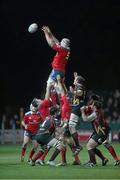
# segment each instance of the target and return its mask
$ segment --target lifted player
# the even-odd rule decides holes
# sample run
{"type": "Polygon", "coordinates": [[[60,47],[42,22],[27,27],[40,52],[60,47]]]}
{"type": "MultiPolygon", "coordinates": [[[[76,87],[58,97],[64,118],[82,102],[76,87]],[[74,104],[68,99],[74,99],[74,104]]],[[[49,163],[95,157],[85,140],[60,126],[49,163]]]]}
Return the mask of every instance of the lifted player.
{"type": "Polygon", "coordinates": [[[43,33],[44,31],[45,37],[46,39],[51,48],[52,48],[57,52],[53,59],[52,64],[51,62],[52,67],[52,71],[48,79],[47,83],[56,82],[56,76],[59,75],[60,75],[61,79],[65,77],[65,73],[66,67],[70,53],[70,40],[66,38],[63,38],[60,43],[52,33],[49,27],[47,26],[43,26],[42,29],[43,33]]]}

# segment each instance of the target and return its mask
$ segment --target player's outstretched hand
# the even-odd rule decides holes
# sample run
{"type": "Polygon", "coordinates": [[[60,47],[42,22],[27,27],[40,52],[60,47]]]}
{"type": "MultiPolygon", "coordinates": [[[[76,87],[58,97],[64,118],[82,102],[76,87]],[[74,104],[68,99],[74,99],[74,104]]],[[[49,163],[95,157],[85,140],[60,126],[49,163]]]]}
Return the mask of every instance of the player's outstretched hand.
{"type": "Polygon", "coordinates": [[[43,32],[46,33],[50,33],[51,32],[49,27],[47,26],[43,26],[42,29],[43,32]]]}
{"type": "Polygon", "coordinates": [[[47,30],[47,26],[43,26],[42,29],[43,32],[46,32],[47,30]]]}
{"type": "Polygon", "coordinates": [[[61,79],[60,75],[57,75],[56,77],[57,81],[60,81],[61,79]]]}

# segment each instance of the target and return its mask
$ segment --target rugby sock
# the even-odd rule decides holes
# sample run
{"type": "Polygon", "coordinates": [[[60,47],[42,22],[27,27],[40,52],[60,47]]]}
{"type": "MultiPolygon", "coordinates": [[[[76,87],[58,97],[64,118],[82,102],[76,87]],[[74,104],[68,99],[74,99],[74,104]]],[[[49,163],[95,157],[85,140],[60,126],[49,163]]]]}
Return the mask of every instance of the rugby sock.
{"type": "Polygon", "coordinates": [[[45,151],[41,157],[40,158],[43,162],[49,150],[48,148],[46,151],[45,149],[45,151]]]}
{"type": "Polygon", "coordinates": [[[74,158],[75,161],[79,161],[78,155],[77,154],[74,158]]]}
{"type": "Polygon", "coordinates": [[[60,152],[60,150],[59,149],[55,149],[55,150],[52,155],[49,161],[54,161],[54,160],[60,152]]]}
{"type": "Polygon", "coordinates": [[[34,148],[30,151],[29,158],[30,159],[31,159],[35,152],[34,148]]]}
{"type": "Polygon", "coordinates": [[[76,131],[73,135],[72,133],[72,137],[75,143],[76,148],[77,147],[81,146],[79,144],[78,133],[76,131]]]}
{"type": "Polygon", "coordinates": [[[88,150],[88,152],[90,160],[93,164],[96,164],[95,153],[94,149],[90,149],[92,150],[88,150]]]}
{"type": "Polygon", "coordinates": [[[100,156],[100,159],[104,160],[105,158],[99,149],[95,148],[95,153],[99,158],[100,156]]]}
{"type": "Polygon", "coordinates": [[[63,147],[61,150],[61,154],[62,162],[66,162],[66,147],[63,147]]]}
{"type": "Polygon", "coordinates": [[[109,145],[111,146],[107,147],[105,146],[108,150],[114,159],[115,161],[119,160],[118,156],[117,156],[115,151],[113,147],[114,146],[109,145]]]}
{"type": "Polygon", "coordinates": [[[44,152],[42,151],[38,151],[38,152],[34,157],[32,160],[35,162],[35,161],[41,157],[44,152]]]}
{"type": "MultiPolygon", "coordinates": [[[[78,155],[74,156],[74,159],[75,161],[79,161],[78,155]]],[[[74,145],[72,146],[71,147],[72,152],[76,151],[75,150],[75,146],[74,145]]]]}
{"type": "Polygon", "coordinates": [[[25,154],[26,148],[22,148],[21,152],[21,156],[24,156],[25,154]]]}

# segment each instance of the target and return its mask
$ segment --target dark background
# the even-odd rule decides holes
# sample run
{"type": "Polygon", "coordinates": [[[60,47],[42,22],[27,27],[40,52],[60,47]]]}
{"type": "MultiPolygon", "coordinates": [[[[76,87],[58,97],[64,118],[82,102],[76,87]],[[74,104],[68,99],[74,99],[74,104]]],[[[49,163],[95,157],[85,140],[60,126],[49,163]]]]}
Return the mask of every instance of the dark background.
{"type": "Polygon", "coordinates": [[[1,55],[0,72],[0,107],[2,112],[6,106],[27,107],[33,98],[34,97],[39,97],[44,91],[46,85],[46,81],[51,70],[50,64],[55,52],[48,46],[41,28],[44,25],[48,25],[56,37],[60,40],[64,37],[67,37],[71,39],[71,55],[67,69],[66,79],[67,87],[71,84],[73,77],[72,75],[75,70],[86,78],[86,85],[88,89],[101,90],[113,90],[120,87],[120,54],[120,49],[119,51],[120,43],[120,10],[119,1],[113,0],[114,1],[81,0],[73,1],[63,0],[58,1],[56,0],[38,0],[40,1],[32,0],[4,0],[0,2],[0,32],[1,55]],[[35,21],[39,26],[39,31],[33,34],[27,33],[28,26],[35,21]]]}

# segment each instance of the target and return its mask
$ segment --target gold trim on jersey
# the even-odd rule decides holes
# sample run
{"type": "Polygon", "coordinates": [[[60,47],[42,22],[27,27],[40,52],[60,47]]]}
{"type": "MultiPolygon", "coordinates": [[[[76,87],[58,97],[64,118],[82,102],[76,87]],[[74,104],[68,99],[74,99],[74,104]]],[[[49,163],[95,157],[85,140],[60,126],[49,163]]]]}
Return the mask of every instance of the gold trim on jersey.
{"type": "Polygon", "coordinates": [[[94,127],[97,133],[97,134],[101,131],[105,136],[105,133],[101,126],[98,126],[98,127],[94,125],[94,127]]]}
{"type": "Polygon", "coordinates": [[[75,97],[74,97],[73,101],[73,105],[79,105],[80,103],[80,99],[75,97]]]}

